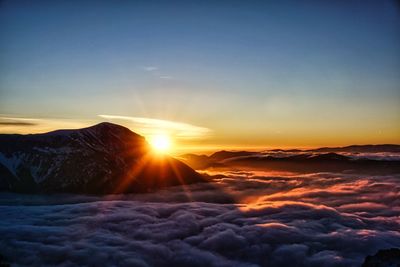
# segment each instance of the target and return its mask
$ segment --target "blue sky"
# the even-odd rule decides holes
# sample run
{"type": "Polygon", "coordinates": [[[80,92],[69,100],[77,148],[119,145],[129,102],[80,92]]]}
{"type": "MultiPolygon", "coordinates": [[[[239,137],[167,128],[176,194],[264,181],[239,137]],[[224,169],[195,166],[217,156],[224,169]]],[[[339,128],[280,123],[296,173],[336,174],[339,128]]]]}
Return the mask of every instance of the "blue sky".
{"type": "Polygon", "coordinates": [[[21,117],[101,121],[99,114],[152,118],[188,123],[209,129],[214,133],[200,143],[266,146],[313,146],[329,144],[400,142],[400,7],[393,1],[243,1],[94,1],[6,1],[2,2],[0,12],[1,37],[0,50],[0,113],[5,117],[21,117]]]}

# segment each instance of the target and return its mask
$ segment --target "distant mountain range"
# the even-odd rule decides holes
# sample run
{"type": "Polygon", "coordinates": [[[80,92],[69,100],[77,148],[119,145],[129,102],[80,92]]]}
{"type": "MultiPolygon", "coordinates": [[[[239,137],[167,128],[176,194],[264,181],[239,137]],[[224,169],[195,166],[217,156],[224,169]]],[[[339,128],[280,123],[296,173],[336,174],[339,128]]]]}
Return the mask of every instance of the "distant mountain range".
{"type": "Polygon", "coordinates": [[[400,145],[390,144],[381,144],[377,145],[353,145],[341,147],[324,147],[315,149],[303,150],[289,150],[275,149],[270,151],[285,151],[289,152],[293,151],[302,152],[300,151],[307,152],[340,152],[361,153],[380,153],[385,152],[400,153],[400,145]]]}
{"type": "Polygon", "coordinates": [[[73,130],[60,130],[42,134],[19,135],[15,134],[0,134],[0,190],[31,193],[42,192],[63,192],[100,194],[153,191],[163,187],[201,182],[206,182],[205,178],[192,169],[202,170],[211,168],[222,169],[253,169],[300,172],[317,172],[322,171],[337,172],[400,173],[400,145],[373,145],[324,148],[309,150],[285,150],[277,149],[258,152],[244,151],[219,151],[209,156],[203,155],[187,154],[180,157],[183,162],[166,155],[155,155],[143,137],[122,126],[109,123],[101,123],[88,128],[73,130]]]}
{"type": "Polygon", "coordinates": [[[122,126],[109,123],[101,123],[94,126],[82,129],[72,130],[60,130],[42,134],[19,135],[15,134],[0,134],[0,190],[35,193],[40,192],[65,192],[102,194],[106,193],[147,192],[168,186],[204,182],[204,178],[187,165],[171,157],[165,155],[161,156],[153,154],[148,144],[143,137],[122,126]]]}
{"type": "Polygon", "coordinates": [[[188,154],[183,155],[179,158],[187,163],[191,167],[198,170],[211,169],[230,169],[234,168],[244,170],[250,169],[274,171],[284,171],[305,173],[312,172],[342,172],[373,173],[377,174],[388,173],[400,173],[400,145],[384,144],[386,145],[357,145],[342,147],[327,147],[309,150],[304,150],[292,149],[288,150],[276,149],[256,152],[248,151],[219,151],[209,156],[204,155],[188,154]]]}

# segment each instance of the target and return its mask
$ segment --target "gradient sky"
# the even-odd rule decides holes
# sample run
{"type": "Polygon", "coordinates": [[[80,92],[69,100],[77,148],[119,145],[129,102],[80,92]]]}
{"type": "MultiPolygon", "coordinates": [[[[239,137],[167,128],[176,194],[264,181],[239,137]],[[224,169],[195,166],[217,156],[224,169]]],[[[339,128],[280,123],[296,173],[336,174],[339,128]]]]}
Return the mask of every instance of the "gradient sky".
{"type": "Polygon", "coordinates": [[[306,147],[374,143],[400,143],[400,8],[395,1],[244,1],[105,1],[11,1],[3,0],[0,5],[0,132],[33,132],[51,128],[87,125],[106,120],[128,125],[134,131],[144,134],[150,128],[172,127],[175,141],[185,146],[276,147],[306,147]],[[21,118],[33,118],[38,120],[21,120],[21,118]],[[154,126],[161,120],[166,123],[154,126]]]}

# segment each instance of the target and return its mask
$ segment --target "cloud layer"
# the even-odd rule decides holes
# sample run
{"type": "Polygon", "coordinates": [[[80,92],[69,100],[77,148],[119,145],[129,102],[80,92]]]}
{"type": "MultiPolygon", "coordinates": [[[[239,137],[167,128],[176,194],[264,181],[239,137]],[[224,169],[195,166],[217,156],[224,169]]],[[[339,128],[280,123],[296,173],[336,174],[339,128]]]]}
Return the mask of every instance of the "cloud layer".
{"type": "Polygon", "coordinates": [[[7,194],[0,194],[0,212],[2,219],[0,223],[0,251],[10,263],[38,266],[52,265],[160,266],[359,266],[366,255],[373,254],[380,249],[400,246],[400,176],[370,176],[340,175],[325,173],[300,176],[269,176],[265,173],[245,172],[227,172],[216,177],[213,185],[193,185],[184,189],[191,194],[186,196],[182,188],[173,188],[152,194],[98,197],[88,196],[30,196],[7,194]]]}

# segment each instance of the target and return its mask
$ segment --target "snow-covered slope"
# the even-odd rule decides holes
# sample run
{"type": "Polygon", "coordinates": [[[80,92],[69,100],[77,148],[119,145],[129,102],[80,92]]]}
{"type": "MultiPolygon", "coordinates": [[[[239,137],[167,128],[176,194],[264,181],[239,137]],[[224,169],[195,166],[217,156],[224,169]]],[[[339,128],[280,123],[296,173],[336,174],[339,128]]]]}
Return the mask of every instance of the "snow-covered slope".
{"type": "Polygon", "coordinates": [[[144,192],[151,191],[162,187],[203,181],[202,177],[186,165],[168,156],[157,156],[152,154],[147,143],[143,137],[132,132],[124,127],[109,123],[102,123],[88,128],[73,130],[59,130],[43,134],[21,135],[0,135],[0,190],[28,192],[64,192],[97,193],[144,192]]]}

